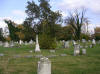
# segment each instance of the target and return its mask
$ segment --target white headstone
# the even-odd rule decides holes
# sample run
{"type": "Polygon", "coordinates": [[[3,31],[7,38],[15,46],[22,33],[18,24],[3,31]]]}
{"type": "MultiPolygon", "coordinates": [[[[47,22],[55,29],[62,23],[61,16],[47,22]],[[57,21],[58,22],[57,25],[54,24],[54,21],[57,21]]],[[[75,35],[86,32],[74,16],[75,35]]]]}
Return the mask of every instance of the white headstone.
{"type": "Polygon", "coordinates": [[[76,45],[77,44],[73,39],[73,45],[76,45]]]}
{"type": "Polygon", "coordinates": [[[24,43],[23,42],[21,39],[19,42],[20,45],[24,43]]]}
{"type": "Polygon", "coordinates": [[[82,54],[85,55],[86,53],[86,49],[82,49],[82,54]]]}
{"type": "Polygon", "coordinates": [[[51,74],[51,62],[48,58],[44,57],[43,58],[42,57],[38,63],[38,67],[37,74],[51,74]]]}
{"type": "Polygon", "coordinates": [[[30,39],[29,44],[33,44],[33,40],[31,40],[30,39]]]}
{"type": "Polygon", "coordinates": [[[93,45],[97,44],[96,43],[95,39],[93,39],[92,42],[93,45]]]}
{"type": "Polygon", "coordinates": [[[5,42],[4,45],[4,47],[9,47],[9,43],[7,42],[5,42]]]}
{"type": "Polygon", "coordinates": [[[74,56],[81,54],[80,53],[80,46],[77,44],[75,44],[74,49],[74,56]]]}
{"type": "Polygon", "coordinates": [[[69,41],[66,41],[64,44],[64,48],[69,48],[69,41]]]}
{"type": "Polygon", "coordinates": [[[35,52],[40,52],[40,49],[38,41],[38,35],[36,35],[36,43],[35,52]]]}

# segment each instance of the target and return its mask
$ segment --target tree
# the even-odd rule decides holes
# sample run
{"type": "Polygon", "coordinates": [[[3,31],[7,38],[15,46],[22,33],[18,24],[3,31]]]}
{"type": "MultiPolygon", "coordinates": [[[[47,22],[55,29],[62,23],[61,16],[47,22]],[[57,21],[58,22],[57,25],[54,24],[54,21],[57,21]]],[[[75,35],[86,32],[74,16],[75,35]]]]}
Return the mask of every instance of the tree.
{"type": "Polygon", "coordinates": [[[19,25],[16,27],[20,30],[15,33],[18,37],[21,41],[22,40],[26,37],[25,36],[23,32],[24,28],[23,25],[19,25]]]}
{"type": "Polygon", "coordinates": [[[8,25],[9,33],[11,35],[9,35],[11,39],[11,40],[16,41],[20,40],[19,39],[17,35],[15,35],[17,34],[15,33],[19,31],[17,27],[16,28],[17,24],[16,24],[10,20],[4,20],[7,25],[8,25]]]}
{"type": "Polygon", "coordinates": [[[33,28],[32,27],[32,26],[29,21],[25,20],[23,24],[24,30],[23,28],[23,32],[25,36],[24,41],[36,40],[35,39],[35,33],[33,28]]]}
{"type": "Polygon", "coordinates": [[[0,30],[0,41],[4,41],[3,32],[2,34],[3,31],[1,27],[0,30]]]}
{"type": "Polygon", "coordinates": [[[73,38],[73,34],[71,29],[73,28],[69,25],[67,26],[62,27],[61,34],[60,36],[59,36],[61,40],[71,40],[73,38]]]}
{"type": "MultiPolygon", "coordinates": [[[[30,1],[27,2],[28,4],[26,8],[26,12],[28,16],[27,19],[27,20],[31,22],[31,24],[34,24],[34,30],[36,33],[43,34],[42,36],[41,34],[41,37],[45,35],[46,39],[49,35],[49,38],[53,38],[54,41],[55,39],[56,35],[55,37],[56,31],[56,26],[55,28],[56,24],[57,24],[61,22],[61,15],[59,11],[57,11],[55,12],[51,10],[51,7],[49,3],[49,0],[39,0],[39,2],[38,0],[39,4],[35,4],[35,2],[34,1],[30,2],[30,1]]],[[[52,44],[51,42],[50,44],[52,44]]]]}
{"type": "Polygon", "coordinates": [[[65,24],[66,22],[68,26],[69,24],[72,28],[72,32],[73,30],[74,37],[76,40],[80,39],[81,31],[81,27],[85,24],[86,24],[88,19],[85,17],[85,10],[84,9],[80,12],[77,10],[74,11],[74,16],[71,12],[70,15],[71,16],[68,16],[65,20],[65,24]]]}
{"type": "Polygon", "coordinates": [[[94,36],[96,40],[100,40],[100,27],[96,27],[95,29],[95,33],[94,36]]]}
{"type": "Polygon", "coordinates": [[[43,33],[49,34],[53,36],[54,38],[55,32],[55,24],[59,23],[60,21],[61,23],[61,15],[59,11],[53,12],[51,9],[51,7],[49,3],[49,0],[39,0],[39,5],[35,4],[35,2],[34,1],[30,2],[30,1],[27,2],[28,4],[26,8],[27,8],[26,11],[27,15],[28,13],[28,18],[27,18],[31,23],[32,24],[36,25],[33,27],[36,27],[37,25],[38,29],[37,27],[38,31],[38,32],[43,33]]]}

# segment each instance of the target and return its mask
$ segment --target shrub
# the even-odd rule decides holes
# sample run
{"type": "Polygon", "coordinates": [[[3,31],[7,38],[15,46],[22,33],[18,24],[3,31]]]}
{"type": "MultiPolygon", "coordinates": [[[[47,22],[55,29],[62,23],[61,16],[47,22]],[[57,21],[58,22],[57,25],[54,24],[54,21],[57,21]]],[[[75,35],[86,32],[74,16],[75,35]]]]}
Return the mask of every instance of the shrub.
{"type": "Polygon", "coordinates": [[[100,33],[95,33],[95,38],[96,40],[100,40],[100,33]]]}
{"type": "Polygon", "coordinates": [[[51,37],[51,36],[44,34],[40,35],[39,36],[39,40],[40,48],[45,49],[55,49],[57,45],[56,43],[56,39],[51,37]]]}
{"type": "Polygon", "coordinates": [[[90,39],[89,35],[85,34],[81,34],[81,39],[84,39],[89,40],[90,39]]]}

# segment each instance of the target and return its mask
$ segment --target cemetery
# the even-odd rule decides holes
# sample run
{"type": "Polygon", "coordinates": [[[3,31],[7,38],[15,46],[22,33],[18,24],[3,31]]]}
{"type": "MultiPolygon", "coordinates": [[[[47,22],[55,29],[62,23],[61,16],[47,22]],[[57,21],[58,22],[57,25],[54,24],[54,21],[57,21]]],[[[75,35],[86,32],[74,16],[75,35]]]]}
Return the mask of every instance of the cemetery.
{"type": "MultiPolygon", "coordinates": [[[[19,45],[15,45],[14,47],[8,47],[0,46],[0,74],[25,74],[23,73],[28,74],[83,74],[81,73],[86,74],[99,74],[100,72],[100,49],[99,51],[100,47],[100,43],[99,45],[96,41],[96,45],[92,48],[90,48],[89,45],[92,44],[92,40],[91,43],[86,43],[86,44],[88,47],[86,48],[80,48],[80,47],[76,45],[74,48],[73,43],[73,41],[69,41],[69,48],[64,48],[60,42],[58,42],[59,44],[58,48],[53,50],[49,49],[50,50],[41,49],[41,52],[35,52],[35,45],[34,43],[31,48],[30,45],[31,47],[30,43],[27,45],[22,45],[18,48],[19,47],[15,47],[19,45]],[[38,66],[38,62],[44,57],[48,58],[50,62],[50,67],[48,63],[47,67],[41,63],[39,63],[39,69],[38,66]]],[[[82,46],[82,43],[81,44],[82,46]]]]}
{"type": "Polygon", "coordinates": [[[85,1],[79,0],[61,0],[61,3],[60,0],[19,0],[1,0],[0,3],[0,8],[3,10],[0,10],[0,62],[0,74],[100,74],[100,27],[97,23],[99,22],[100,25],[100,10],[100,8],[98,8],[100,4],[100,2],[96,1],[84,0],[85,1]],[[98,18],[93,18],[96,17],[98,18]]]}

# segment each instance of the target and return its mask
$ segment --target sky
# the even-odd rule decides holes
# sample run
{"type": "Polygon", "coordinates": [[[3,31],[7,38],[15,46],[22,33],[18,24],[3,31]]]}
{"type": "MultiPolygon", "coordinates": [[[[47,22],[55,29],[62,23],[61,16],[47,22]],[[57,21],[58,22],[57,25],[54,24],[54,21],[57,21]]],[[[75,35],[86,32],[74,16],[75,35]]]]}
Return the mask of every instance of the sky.
{"type": "MultiPolygon", "coordinates": [[[[94,28],[96,26],[100,26],[100,0],[50,0],[50,4],[52,8],[52,10],[56,11],[59,10],[60,10],[63,16],[63,18],[67,17],[69,14],[68,15],[69,11],[73,11],[74,9],[78,9],[85,8],[87,10],[86,15],[86,17],[88,17],[90,21],[90,24],[95,24],[89,27],[93,28],[92,27],[94,28]]],[[[26,8],[25,8],[27,5],[27,1],[33,1],[31,0],[0,0],[0,27],[5,27],[6,25],[3,20],[6,19],[10,19],[16,23],[21,24],[27,16],[25,12],[26,8]]],[[[35,1],[37,3],[38,0],[32,0],[35,1]]]]}

